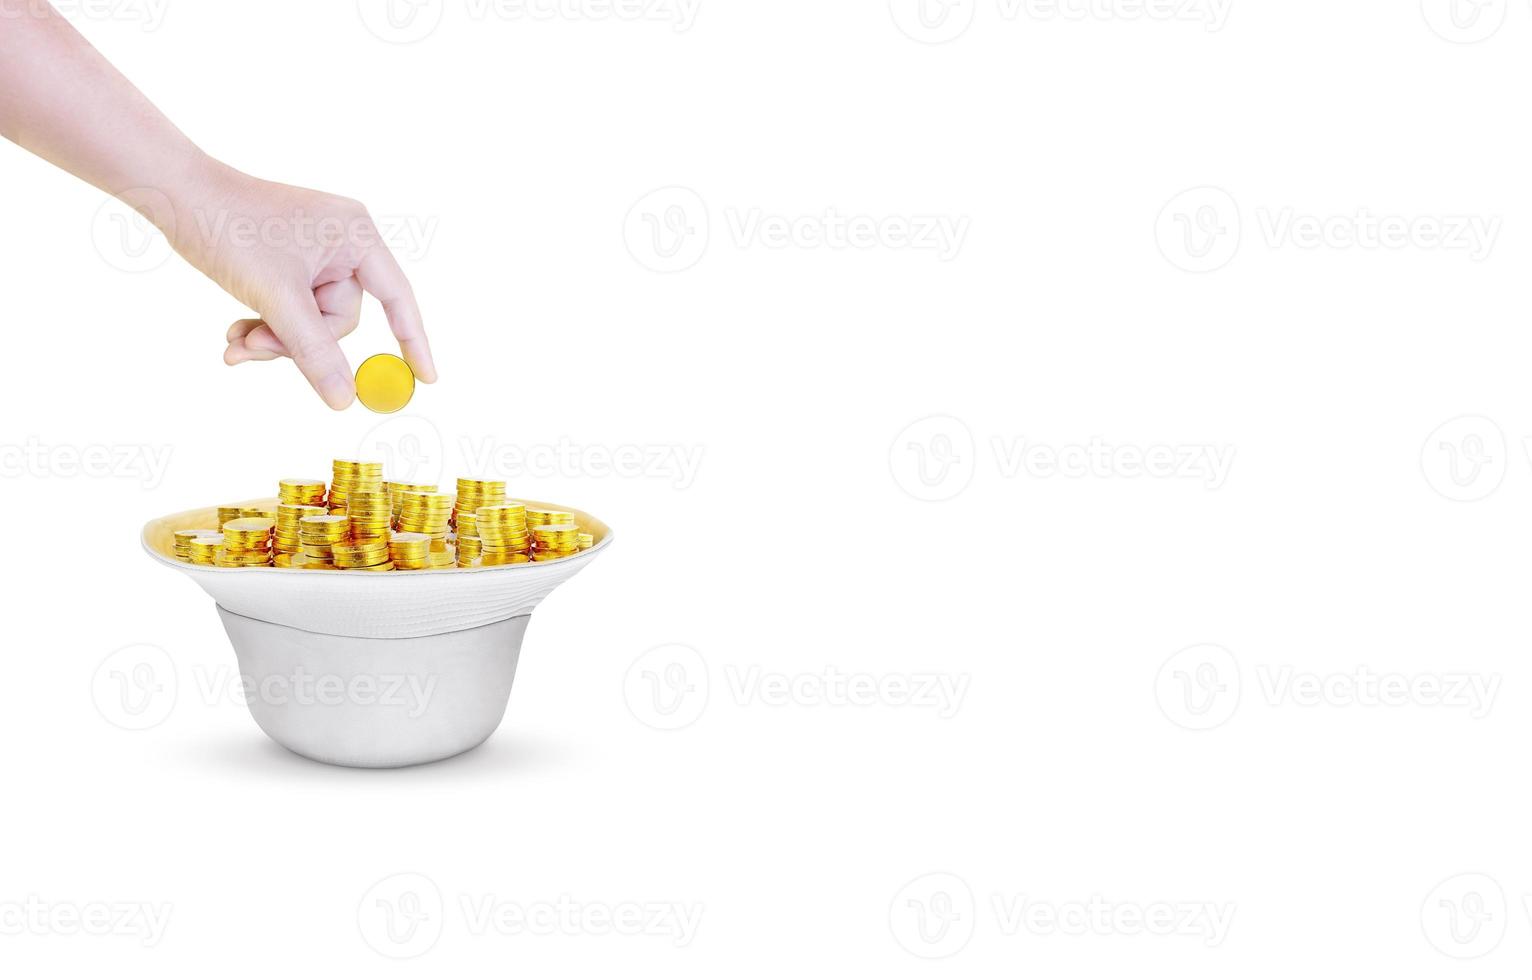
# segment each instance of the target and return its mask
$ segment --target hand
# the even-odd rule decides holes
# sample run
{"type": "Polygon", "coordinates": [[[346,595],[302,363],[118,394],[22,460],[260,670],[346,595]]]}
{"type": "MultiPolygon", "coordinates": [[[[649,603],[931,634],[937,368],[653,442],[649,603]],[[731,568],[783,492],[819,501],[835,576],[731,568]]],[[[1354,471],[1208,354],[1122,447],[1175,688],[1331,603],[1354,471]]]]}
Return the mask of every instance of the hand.
{"type": "Polygon", "coordinates": [[[379,299],[405,359],[419,380],[432,384],[436,374],[418,306],[409,283],[364,206],[355,201],[311,190],[258,180],[211,161],[206,172],[197,173],[172,198],[173,226],[158,221],[180,254],[259,316],[234,322],[227,332],[226,364],[290,356],[321,397],[332,409],[345,409],[355,398],[353,372],[337,342],[358,326],[364,290],[379,299]]]}

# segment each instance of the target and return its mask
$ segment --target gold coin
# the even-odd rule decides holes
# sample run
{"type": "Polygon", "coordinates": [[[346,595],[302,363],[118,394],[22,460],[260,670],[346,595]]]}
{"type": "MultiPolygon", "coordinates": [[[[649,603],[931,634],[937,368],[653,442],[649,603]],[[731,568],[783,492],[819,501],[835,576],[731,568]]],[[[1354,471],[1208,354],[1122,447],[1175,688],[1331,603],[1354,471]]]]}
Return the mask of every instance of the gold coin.
{"type": "Polygon", "coordinates": [[[173,532],[173,537],[177,544],[188,543],[195,538],[213,536],[221,533],[215,530],[203,529],[187,529],[173,532]]]}
{"type": "Polygon", "coordinates": [[[275,520],[257,516],[247,516],[226,523],[223,527],[225,533],[231,530],[239,532],[264,532],[268,533],[275,528],[275,520]]]}
{"type": "Polygon", "coordinates": [[[532,560],[528,555],[521,553],[516,553],[505,555],[497,555],[486,552],[478,559],[482,567],[527,563],[532,560]]]}
{"type": "Polygon", "coordinates": [[[335,542],[332,546],[336,551],[357,552],[362,553],[387,552],[390,543],[384,538],[378,537],[376,538],[356,538],[341,542],[335,542]]]}
{"type": "Polygon", "coordinates": [[[576,550],[578,546],[578,527],[571,525],[548,525],[532,528],[532,535],[537,548],[545,550],[576,550]]]}
{"type": "Polygon", "coordinates": [[[175,554],[181,559],[188,559],[190,555],[190,545],[193,540],[200,537],[214,536],[218,534],[217,530],[203,529],[192,529],[173,532],[173,537],[175,554]]]}
{"type": "Polygon", "coordinates": [[[299,504],[322,505],[325,500],[327,489],[325,481],[306,479],[287,479],[279,481],[279,504],[299,504]]]}
{"type": "Polygon", "coordinates": [[[357,396],[364,406],[377,413],[386,414],[394,413],[406,406],[412,398],[415,387],[415,378],[408,364],[400,358],[391,354],[378,354],[366,359],[357,370],[355,380],[357,396]]]}
{"type": "Polygon", "coordinates": [[[453,495],[437,493],[406,491],[401,494],[401,501],[404,507],[434,511],[441,510],[450,510],[456,500],[453,495]]]}
{"type": "Polygon", "coordinates": [[[217,552],[223,548],[224,540],[221,533],[193,539],[188,545],[188,555],[192,562],[198,564],[214,564],[217,552]]]}
{"type": "Polygon", "coordinates": [[[216,563],[228,566],[247,566],[268,565],[271,559],[269,555],[263,554],[256,555],[238,552],[225,548],[218,550],[215,554],[216,563]]]}
{"type": "Polygon", "coordinates": [[[526,527],[508,527],[491,524],[482,524],[475,528],[478,532],[477,536],[487,540],[495,539],[500,540],[519,538],[525,539],[530,538],[531,534],[526,527]]]}
{"type": "Polygon", "coordinates": [[[314,515],[299,519],[299,524],[301,533],[329,538],[337,536],[344,537],[349,528],[349,518],[344,515],[314,515]]]}

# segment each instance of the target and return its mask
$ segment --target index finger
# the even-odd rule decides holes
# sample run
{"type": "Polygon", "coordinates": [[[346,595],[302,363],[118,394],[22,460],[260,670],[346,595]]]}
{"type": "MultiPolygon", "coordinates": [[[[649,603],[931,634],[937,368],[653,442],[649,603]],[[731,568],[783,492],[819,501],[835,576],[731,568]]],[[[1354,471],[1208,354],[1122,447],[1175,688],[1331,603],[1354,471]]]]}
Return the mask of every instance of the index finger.
{"type": "Polygon", "coordinates": [[[334,336],[324,321],[312,292],[303,291],[299,294],[285,297],[264,318],[286,348],[299,368],[327,404],[333,409],[340,410],[349,406],[355,398],[354,382],[349,365],[334,336]]]}
{"type": "Polygon", "coordinates": [[[404,358],[416,376],[425,383],[435,383],[437,376],[419,308],[408,280],[391,251],[385,245],[379,244],[371,248],[356,271],[356,277],[364,289],[378,299],[382,305],[391,329],[399,343],[404,358]]]}

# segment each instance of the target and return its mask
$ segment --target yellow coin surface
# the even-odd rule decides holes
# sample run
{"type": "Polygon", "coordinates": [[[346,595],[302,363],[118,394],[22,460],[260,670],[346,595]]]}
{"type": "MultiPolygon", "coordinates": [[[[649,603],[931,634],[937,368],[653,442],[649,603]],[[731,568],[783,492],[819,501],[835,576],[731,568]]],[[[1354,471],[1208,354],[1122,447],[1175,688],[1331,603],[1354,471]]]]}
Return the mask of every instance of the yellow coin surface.
{"type": "Polygon", "coordinates": [[[412,398],[415,386],[415,378],[409,366],[399,357],[389,354],[377,354],[365,360],[358,369],[355,380],[358,399],[371,411],[386,414],[396,412],[406,406],[412,398]]]}

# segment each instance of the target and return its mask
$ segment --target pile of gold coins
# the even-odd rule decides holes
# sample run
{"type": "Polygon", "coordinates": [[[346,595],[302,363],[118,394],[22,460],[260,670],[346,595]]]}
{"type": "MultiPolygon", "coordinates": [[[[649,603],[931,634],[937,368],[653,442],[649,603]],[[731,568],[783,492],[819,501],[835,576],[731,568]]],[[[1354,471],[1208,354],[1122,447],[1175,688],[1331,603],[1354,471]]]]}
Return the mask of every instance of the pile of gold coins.
{"type": "Polygon", "coordinates": [[[440,493],[435,485],[384,482],[382,463],[336,459],[330,483],[317,479],[286,479],[279,481],[275,509],[230,506],[217,508],[217,528],[174,531],[174,554],[187,563],[225,567],[271,567],[319,570],[405,571],[453,567],[468,568],[560,560],[594,546],[594,535],[580,530],[573,512],[536,508],[507,498],[505,481],[458,478],[455,495],[440,493]]]}
{"type": "Polygon", "coordinates": [[[266,566],[273,564],[273,534],[276,522],[266,517],[242,517],[224,524],[222,534],[223,546],[215,555],[215,564],[224,567],[266,566]]]}

